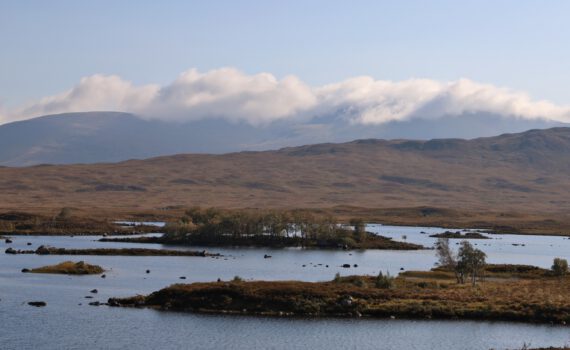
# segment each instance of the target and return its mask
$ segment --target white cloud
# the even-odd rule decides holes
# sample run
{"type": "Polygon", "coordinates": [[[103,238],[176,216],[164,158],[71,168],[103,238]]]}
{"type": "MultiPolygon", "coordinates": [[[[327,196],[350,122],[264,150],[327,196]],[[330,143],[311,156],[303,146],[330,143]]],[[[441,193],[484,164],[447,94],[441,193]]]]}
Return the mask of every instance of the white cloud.
{"type": "Polygon", "coordinates": [[[262,125],[276,120],[296,118],[307,119],[315,116],[339,113],[351,123],[366,124],[382,124],[390,121],[423,118],[430,119],[479,112],[484,112],[529,119],[542,118],[557,121],[570,122],[570,107],[556,105],[547,101],[536,101],[524,93],[464,79],[448,82],[423,79],[415,79],[396,82],[379,80],[368,77],[358,77],[319,87],[310,87],[295,76],[289,76],[279,79],[268,73],[249,75],[232,68],[224,68],[201,73],[194,69],[183,73],[175,80],[166,86],[150,85],[135,86],[117,76],[95,75],[81,79],[79,83],[68,91],[57,95],[48,97],[13,110],[4,112],[0,122],[24,119],[47,114],[100,110],[107,110],[131,112],[146,118],[180,121],[208,118],[224,118],[231,121],[245,121],[254,125],[262,125]]]}

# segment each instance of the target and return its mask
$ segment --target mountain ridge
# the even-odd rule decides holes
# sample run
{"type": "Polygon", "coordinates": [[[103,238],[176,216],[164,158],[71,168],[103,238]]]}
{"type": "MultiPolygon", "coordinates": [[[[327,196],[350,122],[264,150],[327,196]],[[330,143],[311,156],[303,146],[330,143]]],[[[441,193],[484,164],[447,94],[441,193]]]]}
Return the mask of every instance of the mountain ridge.
{"type": "Polygon", "coordinates": [[[379,125],[355,125],[337,116],[301,121],[278,121],[262,126],[255,126],[242,122],[234,122],[213,118],[182,122],[168,122],[150,118],[144,119],[129,113],[100,111],[51,115],[0,125],[0,165],[11,166],[25,166],[39,164],[59,164],[116,162],[129,159],[140,159],[182,153],[207,153],[220,154],[242,151],[276,150],[281,148],[328,142],[339,143],[359,139],[429,139],[453,136],[467,138],[493,135],[502,131],[521,131],[533,128],[543,128],[563,125],[543,120],[522,120],[486,114],[476,114],[459,117],[444,117],[433,120],[420,120],[396,122],[379,125]]]}
{"type": "Polygon", "coordinates": [[[41,165],[19,168],[10,167],[0,168],[0,207],[9,208],[44,207],[105,207],[150,209],[174,206],[265,207],[296,207],[319,208],[343,205],[371,208],[417,207],[424,206],[476,211],[526,212],[559,213],[570,210],[570,128],[556,128],[468,140],[434,140],[424,141],[402,140],[357,140],[345,143],[333,143],[288,147],[273,151],[239,152],[224,154],[181,154],[109,163],[60,165],[41,165]]]}

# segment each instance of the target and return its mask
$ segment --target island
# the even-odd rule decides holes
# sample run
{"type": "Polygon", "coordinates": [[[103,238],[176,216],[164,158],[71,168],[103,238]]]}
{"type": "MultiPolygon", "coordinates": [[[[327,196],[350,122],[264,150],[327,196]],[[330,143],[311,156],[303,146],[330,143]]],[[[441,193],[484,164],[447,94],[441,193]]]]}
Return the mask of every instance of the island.
{"type": "Polygon", "coordinates": [[[51,247],[42,245],[35,250],[18,250],[11,248],[6,248],[5,253],[14,255],[23,254],[52,255],[73,255],[120,256],[184,256],[207,257],[218,257],[222,255],[215,253],[210,253],[204,250],[200,251],[178,250],[157,249],[135,248],[103,248],[81,249],[72,249],[51,247]]]}
{"type": "Polygon", "coordinates": [[[176,284],[165,288],[146,296],[137,296],[129,298],[111,298],[108,302],[109,306],[141,307],[188,312],[226,314],[301,317],[350,317],[496,320],[565,324],[570,321],[570,300],[566,297],[570,291],[570,281],[568,276],[556,276],[551,271],[532,266],[516,265],[489,265],[485,268],[484,281],[476,285],[455,283],[454,273],[439,267],[430,271],[411,271],[402,273],[396,278],[381,274],[377,276],[336,276],[332,281],[318,282],[284,281],[244,281],[238,277],[231,281],[222,281],[206,283],[176,284]]]}
{"type": "Polygon", "coordinates": [[[414,250],[425,249],[422,245],[398,241],[366,231],[365,223],[359,219],[351,219],[347,224],[340,224],[337,219],[329,215],[317,215],[307,211],[299,210],[221,210],[213,208],[204,209],[197,207],[186,211],[185,215],[178,221],[169,223],[162,229],[166,232],[160,237],[102,238],[101,241],[114,242],[157,243],[173,245],[204,246],[248,246],[277,248],[282,247],[299,247],[317,249],[371,249],[414,250]]]}
{"type": "Polygon", "coordinates": [[[70,261],[66,261],[55,265],[51,265],[38,268],[30,269],[23,269],[22,272],[29,273],[61,274],[72,275],[83,275],[100,274],[106,271],[101,267],[97,265],[93,265],[86,263],[83,261],[76,262],[70,261]]]}
{"type": "Polygon", "coordinates": [[[470,231],[466,232],[463,234],[459,231],[454,232],[450,231],[444,231],[446,232],[431,235],[428,237],[437,238],[459,239],[491,239],[491,238],[482,234],[478,232],[474,232],[470,231]]]}

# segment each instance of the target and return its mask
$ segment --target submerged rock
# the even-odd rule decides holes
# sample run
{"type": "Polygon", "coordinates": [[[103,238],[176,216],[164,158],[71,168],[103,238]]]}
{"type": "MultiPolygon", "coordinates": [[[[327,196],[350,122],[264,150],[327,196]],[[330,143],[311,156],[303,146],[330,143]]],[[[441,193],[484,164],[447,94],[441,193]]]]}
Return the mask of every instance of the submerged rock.
{"type": "Polygon", "coordinates": [[[42,301],[32,301],[27,303],[29,304],[27,305],[38,307],[44,307],[48,304],[46,302],[42,301]]]}

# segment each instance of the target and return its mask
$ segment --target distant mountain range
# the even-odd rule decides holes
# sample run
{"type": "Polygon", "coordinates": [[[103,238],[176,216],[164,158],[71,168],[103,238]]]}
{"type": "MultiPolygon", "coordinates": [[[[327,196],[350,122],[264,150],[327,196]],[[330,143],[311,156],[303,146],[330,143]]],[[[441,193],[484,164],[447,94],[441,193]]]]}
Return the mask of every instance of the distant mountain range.
{"type": "Polygon", "coordinates": [[[540,129],[564,125],[549,121],[514,118],[481,113],[428,120],[416,119],[412,121],[392,122],[380,125],[369,125],[353,124],[336,115],[325,116],[306,121],[282,121],[263,126],[255,126],[245,123],[232,123],[220,118],[181,123],[143,119],[131,114],[115,112],[86,112],[45,116],[23,121],[0,125],[0,166],[25,166],[41,164],[58,164],[112,162],[183,153],[210,153],[217,154],[242,151],[258,151],[325,142],[345,142],[357,139],[377,138],[390,139],[472,138],[496,135],[507,132],[519,132],[530,129],[540,129]]]}
{"type": "MultiPolygon", "coordinates": [[[[513,211],[531,213],[567,213],[570,209],[570,128],[563,127],[476,139],[394,140],[367,139],[338,144],[330,143],[285,148],[274,151],[230,153],[221,155],[201,154],[186,154],[106,164],[60,165],[45,165],[20,168],[0,167],[0,208],[60,208],[65,206],[117,208],[161,208],[180,205],[193,205],[231,207],[329,207],[337,205],[349,205],[373,208],[388,208],[425,206],[482,211],[490,210],[508,215],[513,211]]],[[[140,134],[135,130],[120,132],[121,120],[131,125],[139,120],[121,116],[106,126],[114,134],[105,136],[107,156],[113,156],[113,147],[126,144],[126,139],[138,140],[130,144],[135,148],[142,144],[149,153],[153,142],[161,138],[160,134],[140,134]]],[[[93,145],[75,133],[74,143],[86,149],[93,145]]],[[[29,123],[63,121],[63,116],[36,120],[29,123]]],[[[79,158],[81,152],[74,153],[68,148],[69,154],[79,158]]],[[[77,128],[88,134],[92,130],[77,128]]]]}

